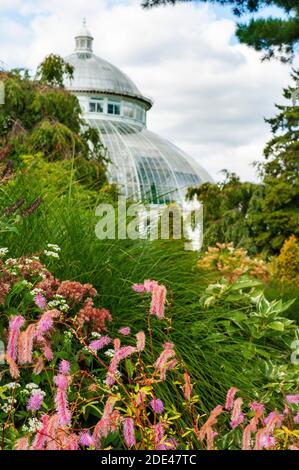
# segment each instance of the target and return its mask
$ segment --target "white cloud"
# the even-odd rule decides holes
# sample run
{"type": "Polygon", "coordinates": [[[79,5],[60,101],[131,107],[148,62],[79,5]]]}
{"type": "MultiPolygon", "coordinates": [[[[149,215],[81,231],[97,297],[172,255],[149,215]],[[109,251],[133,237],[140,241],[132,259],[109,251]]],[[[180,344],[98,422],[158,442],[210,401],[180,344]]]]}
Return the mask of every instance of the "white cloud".
{"type": "Polygon", "coordinates": [[[150,129],[171,140],[198,160],[216,180],[220,178],[219,171],[224,168],[237,172],[244,179],[256,179],[255,172],[250,163],[261,158],[263,146],[269,138],[269,130],[263,118],[274,114],[274,102],[281,102],[281,88],[289,83],[289,67],[276,62],[261,63],[259,54],[234,40],[234,24],[231,20],[217,17],[212,7],[189,4],[146,11],[141,9],[139,0],[118,1],[94,0],[87,2],[80,0],[22,0],[0,0],[2,15],[0,22],[0,59],[11,66],[26,66],[34,69],[46,54],[52,52],[68,55],[74,48],[74,35],[80,26],[83,17],[87,16],[88,26],[95,38],[94,45],[95,53],[118,66],[132,78],[143,93],[154,98],[155,104],[147,116],[150,129]]]}

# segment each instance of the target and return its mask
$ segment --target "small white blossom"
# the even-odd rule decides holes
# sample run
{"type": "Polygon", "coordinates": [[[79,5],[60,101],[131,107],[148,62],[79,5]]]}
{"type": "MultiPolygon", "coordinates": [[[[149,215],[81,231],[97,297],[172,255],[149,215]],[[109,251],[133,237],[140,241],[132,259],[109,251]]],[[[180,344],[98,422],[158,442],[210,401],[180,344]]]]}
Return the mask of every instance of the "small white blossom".
{"type": "Polygon", "coordinates": [[[58,258],[59,260],[59,254],[57,252],[46,250],[44,250],[44,254],[49,257],[58,258]]]}
{"type": "Polygon", "coordinates": [[[49,243],[48,242],[47,247],[54,251],[61,251],[61,249],[58,245],[49,243]]]}
{"type": "Polygon", "coordinates": [[[97,338],[97,339],[101,338],[102,335],[99,333],[94,331],[94,332],[91,333],[91,337],[93,338],[97,338]]]}
{"type": "Polygon", "coordinates": [[[115,350],[113,349],[108,349],[104,354],[108,357],[113,358],[115,354],[115,350]]]}
{"type": "Polygon", "coordinates": [[[2,247],[4,248],[0,248],[0,255],[1,257],[6,255],[8,252],[9,251],[7,247],[2,247]]]}

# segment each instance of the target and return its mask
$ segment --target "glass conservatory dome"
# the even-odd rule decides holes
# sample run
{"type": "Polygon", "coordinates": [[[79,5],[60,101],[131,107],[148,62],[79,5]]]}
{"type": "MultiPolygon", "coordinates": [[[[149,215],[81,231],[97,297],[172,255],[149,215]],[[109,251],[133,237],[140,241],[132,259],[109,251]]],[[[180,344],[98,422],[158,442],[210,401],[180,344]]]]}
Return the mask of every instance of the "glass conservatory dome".
{"type": "Polygon", "coordinates": [[[207,172],[190,157],[174,145],[146,129],[146,114],[152,105],[152,101],[143,95],[129,78],[116,67],[93,54],[92,49],[93,37],[87,29],[84,20],[82,28],[76,37],[76,48],[74,53],[66,57],[66,61],[75,67],[73,79],[65,79],[65,87],[77,96],[81,106],[84,118],[91,126],[99,130],[103,144],[106,148],[111,162],[108,169],[109,182],[118,184],[123,194],[138,201],[147,201],[153,203],[165,203],[171,201],[182,201],[189,187],[196,186],[205,181],[212,181],[207,172]]]}

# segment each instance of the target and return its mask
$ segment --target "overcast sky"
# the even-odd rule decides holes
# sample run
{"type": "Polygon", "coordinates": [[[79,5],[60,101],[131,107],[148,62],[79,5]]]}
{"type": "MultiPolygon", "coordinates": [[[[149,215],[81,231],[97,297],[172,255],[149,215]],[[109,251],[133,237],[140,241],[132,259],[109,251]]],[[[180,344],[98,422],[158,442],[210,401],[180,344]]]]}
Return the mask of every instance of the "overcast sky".
{"type": "Polygon", "coordinates": [[[281,64],[275,61],[261,63],[259,54],[246,46],[239,44],[234,35],[235,26],[233,17],[227,9],[192,3],[146,10],[141,9],[140,0],[0,0],[0,59],[9,67],[26,67],[34,71],[38,63],[51,52],[66,56],[74,50],[74,35],[80,29],[82,18],[86,17],[88,27],[94,35],[94,52],[120,68],[129,75],[143,93],[154,99],[154,106],[148,114],[148,127],[153,131],[170,140],[195,158],[217,180],[221,179],[220,171],[225,168],[240,175],[243,180],[256,180],[256,174],[251,162],[262,159],[262,150],[270,135],[268,125],[264,123],[264,117],[271,117],[275,111],[274,103],[282,102],[281,89],[289,83],[290,66],[281,64]]]}

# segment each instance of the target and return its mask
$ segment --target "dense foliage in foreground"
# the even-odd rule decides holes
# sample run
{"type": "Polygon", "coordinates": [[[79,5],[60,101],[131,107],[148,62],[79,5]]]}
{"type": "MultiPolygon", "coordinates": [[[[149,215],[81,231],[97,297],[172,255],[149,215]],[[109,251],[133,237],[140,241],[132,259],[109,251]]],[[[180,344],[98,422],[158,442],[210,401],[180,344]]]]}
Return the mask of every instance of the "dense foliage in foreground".
{"type": "MultiPolygon", "coordinates": [[[[112,318],[108,310],[98,306],[98,294],[92,285],[71,281],[59,281],[40,260],[50,258],[59,259],[58,245],[49,244],[40,256],[1,260],[1,328],[6,330],[6,350],[0,390],[4,405],[1,411],[3,448],[74,450],[79,448],[192,449],[237,448],[247,449],[298,449],[299,437],[297,426],[299,422],[299,395],[292,393],[292,385],[281,388],[280,409],[269,410],[260,402],[243,403],[242,397],[236,397],[237,388],[231,387],[223,404],[217,406],[207,414],[201,412],[201,397],[195,394],[188,368],[171,341],[171,319],[172,301],[168,298],[165,286],[150,280],[132,286],[136,296],[140,296],[145,313],[142,331],[126,324],[113,334],[108,331],[112,318]],[[172,384],[172,401],[164,403],[162,388],[169,380],[172,384]],[[153,347],[153,337],[161,334],[158,354],[153,347]]],[[[247,322],[248,333],[257,338],[267,333],[267,328],[276,330],[279,323],[287,329],[293,322],[279,317],[282,305],[268,303],[261,293],[256,301],[260,319],[247,322]]],[[[211,290],[203,301],[209,305],[220,300],[211,290]]],[[[230,292],[231,302],[237,292],[230,292]]],[[[7,250],[2,249],[1,254],[4,258],[7,250]]]]}

